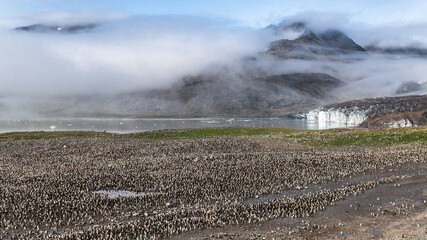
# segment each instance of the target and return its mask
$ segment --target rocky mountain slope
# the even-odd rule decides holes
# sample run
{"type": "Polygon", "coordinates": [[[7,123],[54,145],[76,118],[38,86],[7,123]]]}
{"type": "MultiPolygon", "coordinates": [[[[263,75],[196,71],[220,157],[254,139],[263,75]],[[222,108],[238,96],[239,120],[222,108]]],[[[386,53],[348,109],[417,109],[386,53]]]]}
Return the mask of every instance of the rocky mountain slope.
{"type": "Polygon", "coordinates": [[[290,31],[300,35],[295,39],[291,40],[287,39],[282,39],[271,43],[266,53],[282,59],[317,59],[337,57],[341,55],[344,55],[360,53],[366,53],[365,49],[356,43],[350,38],[342,32],[334,29],[332,29],[316,34],[312,31],[308,29],[304,23],[296,23],[289,25],[283,23],[278,26],[270,26],[269,28],[275,31],[276,35],[280,35],[281,32],[288,32],[290,31]]]}
{"type": "Polygon", "coordinates": [[[262,78],[251,78],[235,80],[230,80],[220,76],[206,76],[190,77],[168,89],[159,90],[141,91],[110,96],[93,96],[63,97],[55,99],[55,105],[50,107],[45,105],[36,110],[44,114],[54,115],[58,114],[73,115],[99,115],[106,116],[110,115],[121,116],[245,116],[258,117],[286,115],[301,109],[309,110],[315,106],[336,102],[333,91],[345,83],[326,74],[319,73],[293,74],[270,76],[262,78]]]}

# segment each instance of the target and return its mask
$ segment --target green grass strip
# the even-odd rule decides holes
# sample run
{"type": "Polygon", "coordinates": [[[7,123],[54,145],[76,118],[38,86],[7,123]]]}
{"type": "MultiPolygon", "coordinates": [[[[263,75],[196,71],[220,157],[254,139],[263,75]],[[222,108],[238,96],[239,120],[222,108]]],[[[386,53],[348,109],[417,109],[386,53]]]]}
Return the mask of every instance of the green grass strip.
{"type": "Polygon", "coordinates": [[[177,129],[169,130],[163,130],[124,134],[118,134],[103,132],[67,131],[37,132],[16,132],[0,134],[0,141],[19,140],[28,140],[58,138],[70,137],[71,138],[93,138],[97,137],[104,138],[119,138],[142,139],[171,139],[194,138],[201,138],[227,136],[245,136],[268,135],[283,135],[285,141],[291,139],[295,139],[304,144],[316,147],[368,146],[385,146],[399,144],[405,144],[417,142],[427,143],[427,127],[410,128],[379,130],[355,129],[338,129],[313,131],[292,129],[280,128],[250,127],[213,127],[211,128],[177,129]]]}

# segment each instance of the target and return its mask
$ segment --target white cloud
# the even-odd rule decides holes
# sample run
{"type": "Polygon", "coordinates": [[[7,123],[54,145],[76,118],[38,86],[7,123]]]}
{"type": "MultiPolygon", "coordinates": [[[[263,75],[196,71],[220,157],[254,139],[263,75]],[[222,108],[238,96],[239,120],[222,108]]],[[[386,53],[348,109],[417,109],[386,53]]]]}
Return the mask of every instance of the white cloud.
{"type": "Polygon", "coordinates": [[[231,65],[243,57],[254,54],[263,49],[268,40],[259,36],[260,32],[256,30],[235,27],[201,18],[179,17],[163,17],[138,17],[106,22],[92,32],[77,34],[55,34],[27,33],[7,31],[1,32],[0,51],[9,57],[0,59],[0,82],[2,86],[1,92],[20,92],[61,93],[117,92],[168,86],[175,81],[186,75],[199,73],[211,65],[231,65]]]}

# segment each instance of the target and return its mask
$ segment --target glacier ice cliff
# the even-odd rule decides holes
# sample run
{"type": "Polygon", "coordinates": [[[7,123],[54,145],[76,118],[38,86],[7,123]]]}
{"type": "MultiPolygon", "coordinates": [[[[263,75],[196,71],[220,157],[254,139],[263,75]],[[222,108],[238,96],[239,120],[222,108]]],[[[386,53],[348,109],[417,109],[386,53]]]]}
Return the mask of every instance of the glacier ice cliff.
{"type": "Polygon", "coordinates": [[[294,116],[295,118],[306,119],[309,121],[316,121],[321,126],[333,126],[337,125],[337,127],[356,126],[367,128],[395,128],[421,126],[427,126],[427,95],[415,95],[411,96],[387,97],[361,99],[333,104],[317,108],[307,113],[300,113],[294,116]]]}
{"type": "Polygon", "coordinates": [[[329,109],[325,109],[321,107],[311,111],[307,113],[305,117],[310,121],[318,121],[319,124],[336,123],[343,124],[349,126],[357,126],[368,118],[369,110],[363,110],[356,107],[349,108],[335,109],[333,108],[329,109]]]}

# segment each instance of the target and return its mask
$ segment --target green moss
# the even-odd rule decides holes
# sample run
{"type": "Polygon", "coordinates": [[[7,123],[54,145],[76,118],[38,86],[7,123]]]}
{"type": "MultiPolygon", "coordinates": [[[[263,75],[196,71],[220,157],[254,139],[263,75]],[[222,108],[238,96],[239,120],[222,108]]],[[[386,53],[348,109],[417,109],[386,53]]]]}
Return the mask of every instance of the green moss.
{"type": "Polygon", "coordinates": [[[299,138],[302,143],[313,146],[318,147],[335,146],[333,147],[350,146],[386,146],[398,144],[405,144],[417,142],[427,143],[427,128],[401,128],[403,129],[379,130],[354,130],[338,132],[331,130],[314,132],[307,135],[297,135],[293,137],[299,138]]]}
{"type": "Polygon", "coordinates": [[[185,138],[199,138],[203,137],[226,136],[253,135],[263,135],[287,133],[301,132],[304,130],[299,130],[279,128],[246,127],[214,127],[212,128],[179,129],[167,130],[163,130],[125,134],[116,134],[103,132],[69,131],[36,132],[16,132],[0,134],[0,140],[26,140],[43,139],[69,137],[85,137],[89,138],[94,137],[103,137],[149,139],[162,139],[185,138]]]}
{"type": "Polygon", "coordinates": [[[80,137],[89,138],[97,137],[116,138],[149,139],[168,139],[191,138],[202,138],[220,136],[243,136],[266,135],[272,135],[283,136],[284,141],[296,140],[300,143],[316,147],[366,146],[385,146],[397,144],[405,144],[417,142],[421,142],[427,145],[427,127],[383,130],[349,129],[313,131],[279,128],[249,127],[216,127],[212,128],[181,129],[171,130],[164,130],[125,134],[117,134],[102,132],[89,132],[77,131],[59,132],[17,132],[0,134],[0,141],[13,140],[27,140],[57,138],[70,137],[76,138],[80,137]]]}
{"type": "Polygon", "coordinates": [[[227,136],[233,136],[256,135],[262,135],[292,133],[299,132],[303,132],[304,130],[289,129],[281,128],[274,128],[252,127],[214,127],[210,128],[200,128],[190,129],[168,130],[163,130],[147,132],[135,133],[123,135],[135,138],[160,139],[183,138],[197,138],[204,137],[227,136]]]}

